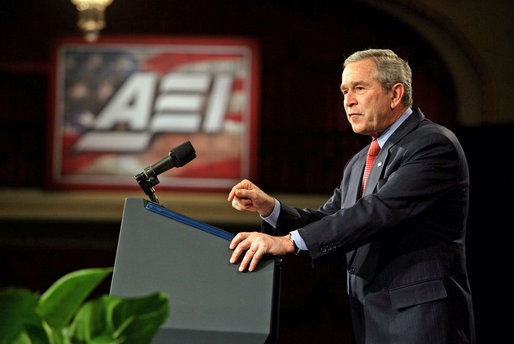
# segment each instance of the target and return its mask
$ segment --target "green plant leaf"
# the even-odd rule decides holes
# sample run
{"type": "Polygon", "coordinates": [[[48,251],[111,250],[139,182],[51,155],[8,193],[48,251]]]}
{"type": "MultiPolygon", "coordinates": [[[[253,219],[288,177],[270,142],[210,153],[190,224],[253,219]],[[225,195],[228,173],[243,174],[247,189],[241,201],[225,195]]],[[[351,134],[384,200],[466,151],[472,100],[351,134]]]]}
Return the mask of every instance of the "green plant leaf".
{"type": "MultiPolygon", "coordinates": [[[[75,343],[91,343],[94,338],[103,338],[105,333],[114,332],[112,321],[109,321],[110,317],[109,313],[113,313],[111,309],[117,305],[120,301],[120,299],[103,295],[100,298],[86,302],[78,311],[71,325],[65,329],[67,337],[75,343]]],[[[108,343],[114,339],[112,336],[106,341],[104,337],[104,342],[108,343]]]]}
{"type": "Polygon", "coordinates": [[[3,343],[16,344],[33,344],[33,343],[30,337],[27,333],[26,331],[23,331],[19,333],[18,337],[16,337],[13,341],[5,342],[0,342],[3,344],[3,343]]]}
{"type": "Polygon", "coordinates": [[[168,315],[168,296],[162,293],[155,293],[144,297],[136,298],[124,298],[105,295],[97,299],[88,302],[80,308],[67,332],[72,343],[107,343],[111,344],[132,343],[144,344],[150,342],[166,319],[168,315]]]}
{"type": "Polygon", "coordinates": [[[26,343],[27,335],[26,328],[30,327],[33,332],[42,332],[42,325],[35,311],[38,301],[39,295],[26,289],[18,288],[10,288],[0,291],[0,343],[10,343],[14,341],[18,343],[26,343]]]}
{"type": "Polygon", "coordinates": [[[168,296],[163,293],[154,293],[143,298],[131,299],[124,299],[113,310],[113,322],[118,329],[124,328],[120,334],[127,339],[129,343],[150,343],[155,334],[168,317],[168,296]],[[132,321],[127,322],[127,318],[132,321]]]}
{"type": "Polygon", "coordinates": [[[47,322],[43,320],[42,323],[47,337],[49,341],[49,344],[69,344],[65,339],[63,335],[62,330],[51,327],[47,322]]]}
{"type": "Polygon", "coordinates": [[[97,285],[101,283],[104,278],[112,272],[113,268],[94,268],[75,271],[64,276],[57,281],[42,295],[36,308],[37,314],[47,322],[54,329],[59,330],[66,326],[78,308],[97,285]]]}
{"type": "MultiPolygon", "coordinates": [[[[41,322],[39,322],[35,327],[31,324],[26,326],[26,332],[25,332],[28,338],[30,338],[30,343],[35,344],[49,344],[49,340],[47,335],[43,327],[41,322]]],[[[22,342],[20,343],[24,343],[26,342],[22,342]]]]}

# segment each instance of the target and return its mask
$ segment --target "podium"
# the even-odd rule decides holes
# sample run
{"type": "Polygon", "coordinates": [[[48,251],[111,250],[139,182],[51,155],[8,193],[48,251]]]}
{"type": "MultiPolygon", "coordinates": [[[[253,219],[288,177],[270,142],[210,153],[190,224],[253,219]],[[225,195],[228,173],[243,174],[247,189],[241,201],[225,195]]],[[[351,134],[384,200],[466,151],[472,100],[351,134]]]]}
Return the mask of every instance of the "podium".
{"type": "Polygon", "coordinates": [[[230,253],[229,244],[234,235],[230,233],[182,215],[140,198],[127,198],[122,219],[110,294],[125,297],[136,297],[159,291],[169,295],[169,316],[153,340],[152,344],[177,343],[224,343],[272,343],[276,338],[280,274],[280,260],[271,257],[260,262],[254,272],[238,272],[238,265],[229,264],[230,253]]]}

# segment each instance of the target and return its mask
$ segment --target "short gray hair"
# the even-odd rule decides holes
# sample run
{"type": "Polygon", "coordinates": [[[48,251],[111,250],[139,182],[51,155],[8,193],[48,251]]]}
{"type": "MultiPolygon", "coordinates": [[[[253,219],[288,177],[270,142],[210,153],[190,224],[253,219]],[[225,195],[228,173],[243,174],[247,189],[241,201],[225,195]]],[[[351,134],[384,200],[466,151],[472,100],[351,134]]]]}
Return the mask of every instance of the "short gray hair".
{"type": "Polygon", "coordinates": [[[390,90],[394,84],[399,83],[403,84],[404,88],[404,94],[402,98],[402,103],[407,107],[412,106],[412,72],[408,63],[395,54],[392,50],[386,49],[369,49],[366,50],[355,52],[344,61],[344,68],[346,68],[348,64],[366,59],[372,59],[375,63],[376,69],[375,74],[375,78],[382,86],[385,90],[390,90]]]}

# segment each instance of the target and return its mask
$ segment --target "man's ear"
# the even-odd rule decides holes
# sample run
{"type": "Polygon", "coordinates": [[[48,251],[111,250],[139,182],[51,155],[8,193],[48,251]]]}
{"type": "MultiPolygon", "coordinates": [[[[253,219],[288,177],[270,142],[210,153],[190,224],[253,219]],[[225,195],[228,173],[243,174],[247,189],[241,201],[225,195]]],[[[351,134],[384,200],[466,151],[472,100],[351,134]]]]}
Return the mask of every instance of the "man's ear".
{"type": "Polygon", "coordinates": [[[392,98],[391,103],[391,109],[393,109],[397,107],[401,102],[402,98],[404,94],[404,85],[401,83],[397,83],[392,86],[391,91],[392,98]]]}

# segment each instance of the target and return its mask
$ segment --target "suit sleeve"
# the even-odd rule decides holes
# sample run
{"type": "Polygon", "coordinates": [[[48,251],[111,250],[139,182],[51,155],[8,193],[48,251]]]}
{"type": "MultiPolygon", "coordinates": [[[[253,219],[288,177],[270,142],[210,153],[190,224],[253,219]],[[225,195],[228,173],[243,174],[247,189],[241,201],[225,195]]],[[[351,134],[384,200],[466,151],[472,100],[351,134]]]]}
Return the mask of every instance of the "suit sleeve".
{"type": "MultiPolygon", "coordinates": [[[[467,187],[467,168],[464,155],[456,138],[450,133],[438,131],[430,131],[426,133],[415,133],[420,136],[408,143],[396,145],[397,151],[384,178],[378,182],[379,189],[372,194],[359,199],[355,204],[309,222],[298,229],[314,260],[328,253],[327,247],[341,249],[346,252],[373,240],[377,236],[405,221],[428,221],[422,216],[432,207],[444,200],[449,205],[447,211],[451,213],[451,201],[459,202],[463,200],[453,199],[463,193],[459,191],[467,187]]],[[[445,227],[445,214],[441,214],[441,227],[445,227]]],[[[308,214],[298,216],[310,218],[308,214]]],[[[451,231],[451,224],[446,230],[451,231]]]]}
{"type": "Polygon", "coordinates": [[[280,202],[280,214],[275,228],[265,221],[262,221],[261,230],[265,233],[273,235],[284,235],[291,231],[295,230],[308,224],[318,220],[326,216],[334,213],[340,209],[341,192],[341,188],[337,187],[329,200],[321,207],[317,210],[307,208],[303,209],[292,207],[280,202]]]}

